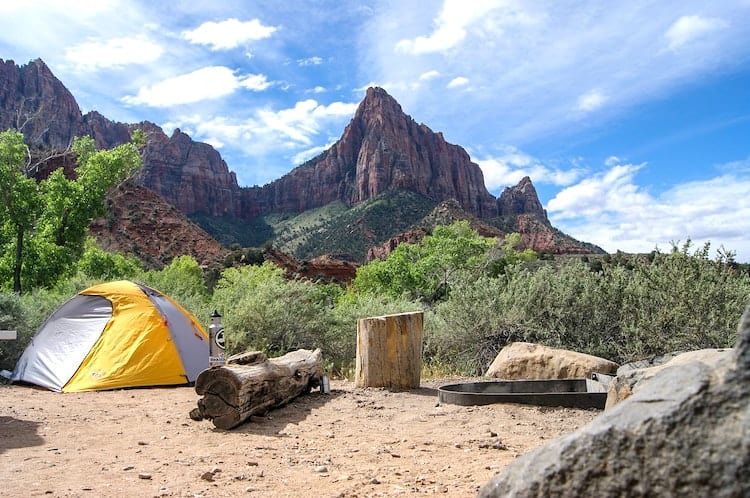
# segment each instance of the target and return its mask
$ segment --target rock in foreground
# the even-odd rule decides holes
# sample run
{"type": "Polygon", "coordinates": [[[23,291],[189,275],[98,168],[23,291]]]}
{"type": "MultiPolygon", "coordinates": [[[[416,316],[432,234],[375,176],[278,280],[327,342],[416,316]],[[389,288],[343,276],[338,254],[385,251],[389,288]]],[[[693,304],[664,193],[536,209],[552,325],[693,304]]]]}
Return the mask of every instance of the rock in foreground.
{"type": "Polygon", "coordinates": [[[606,497],[695,496],[728,497],[750,496],[750,482],[747,471],[750,466],[750,328],[750,306],[740,322],[740,340],[733,354],[727,357],[714,368],[702,362],[693,362],[666,368],[646,382],[637,392],[578,431],[516,460],[483,487],[479,497],[569,497],[594,496],[606,497]]]}

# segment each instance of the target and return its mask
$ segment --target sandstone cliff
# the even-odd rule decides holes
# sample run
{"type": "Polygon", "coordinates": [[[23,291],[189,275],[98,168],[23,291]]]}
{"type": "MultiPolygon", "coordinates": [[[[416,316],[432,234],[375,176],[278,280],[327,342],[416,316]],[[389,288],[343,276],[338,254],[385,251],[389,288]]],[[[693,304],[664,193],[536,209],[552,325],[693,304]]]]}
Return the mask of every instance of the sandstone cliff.
{"type": "Polygon", "coordinates": [[[339,200],[351,206],[373,198],[386,191],[400,189],[413,190],[438,202],[454,198],[467,211],[483,219],[502,214],[529,212],[542,217],[543,209],[530,182],[528,195],[505,199],[505,193],[498,202],[486,189],[481,171],[462,147],[445,142],[441,133],[436,133],[405,114],[398,103],[381,88],[370,88],[341,137],[329,150],[264,187],[240,188],[234,175],[216,150],[207,144],[194,141],[178,129],[169,137],[154,123],[127,124],[114,122],[95,111],[83,115],[72,95],[41,60],[39,59],[19,67],[12,61],[0,61],[0,128],[21,128],[30,144],[60,150],[68,146],[75,136],[88,134],[102,147],[112,147],[127,141],[133,128],[143,128],[149,138],[144,153],[144,166],[137,181],[158,193],[186,214],[203,213],[215,216],[229,215],[249,219],[266,212],[300,212],[339,200]]]}
{"type": "Polygon", "coordinates": [[[494,198],[486,189],[481,169],[472,162],[464,149],[446,142],[441,133],[435,133],[423,124],[418,124],[403,112],[399,104],[381,88],[369,88],[350,123],[346,127],[340,140],[327,151],[281,178],[261,188],[247,191],[248,205],[260,206],[259,211],[300,212],[339,200],[353,206],[391,190],[404,189],[414,191],[437,201],[455,199],[467,211],[481,217],[490,217],[498,214],[494,198]]]}
{"type": "Polygon", "coordinates": [[[14,128],[23,132],[28,144],[33,147],[42,146],[62,150],[68,146],[74,136],[82,134],[83,126],[81,111],[74,97],[52,73],[41,59],[37,59],[23,66],[17,66],[13,60],[4,61],[0,58],[0,129],[14,128]]]}
{"type": "Polygon", "coordinates": [[[239,188],[235,177],[217,151],[210,145],[194,141],[177,129],[170,138],[157,125],[147,122],[128,124],[112,121],[95,111],[83,115],[74,97],[54,75],[42,60],[38,59],[19,67],[12,60],[6,61],[0,60],[0,129],[16,128],[23,132],[27,143],[35,150],[61,151],[67,148],[76,136],[90,135],[100,148],[110,148],[127,142],[133,129],[140,128],[146,132],[148,139],[143,155],[144,168],[139,172],[138,183],[156,192],[185,213],[201,212],[217,216],[228,214],[238,215],[240,211],[239,188]]]}
{"type": "Polygon", "coordinates": [[[230,215],[240,215],[240,197],[235,174],[229,170],[225,162],[214,148],[207,144],[193,141],[190,137],[178,129],[168,138],[158,126],[143,123],[148,138],[146,147],[143,153],[144,166],[138,176],[138,182],[161,195],[185,214],[201,212],[215,216],[230,215]]]}

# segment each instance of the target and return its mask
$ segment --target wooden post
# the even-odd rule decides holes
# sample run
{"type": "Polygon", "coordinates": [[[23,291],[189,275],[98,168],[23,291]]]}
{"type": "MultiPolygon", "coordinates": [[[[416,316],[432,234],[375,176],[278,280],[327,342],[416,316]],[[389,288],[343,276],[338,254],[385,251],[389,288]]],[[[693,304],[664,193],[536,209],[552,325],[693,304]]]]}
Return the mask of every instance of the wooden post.
{"type": "Polygon", "coordinates": [[[357,328],[357,343],[355,381],[357,387],[384,387],[398,389],[419,388],[422,362],[423,312],[406,313],[360,319],[357,328]]]}

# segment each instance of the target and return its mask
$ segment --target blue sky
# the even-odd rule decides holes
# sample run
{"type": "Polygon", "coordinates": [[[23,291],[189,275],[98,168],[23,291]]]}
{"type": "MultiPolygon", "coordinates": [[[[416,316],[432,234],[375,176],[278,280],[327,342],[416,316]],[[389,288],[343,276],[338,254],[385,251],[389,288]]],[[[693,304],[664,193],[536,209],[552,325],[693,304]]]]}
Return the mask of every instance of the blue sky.
{"type": "Polygon", "coordinates": [[[368,86],[381,85],[400,102],[405,112],[465,149],[483,170],[488,189],[495,195],[529,174],[554,225],[578,239],[596,243],[608,251],[669,251],[672,242],[706,243],[736,252],[739,262],[750,259],[750,1],[529,1],[473,0],[356,2],[347,0],[294,2],[85,0],[27,0],[0,4],[0,58],[22,64],[40,56],[75,96],[83,111],[96,110],[113,120],[125,122],[153,121],[170,134],[175,127],[217,147],[242,186],[268,183],[331,145],[341,134],[368,86]]]}

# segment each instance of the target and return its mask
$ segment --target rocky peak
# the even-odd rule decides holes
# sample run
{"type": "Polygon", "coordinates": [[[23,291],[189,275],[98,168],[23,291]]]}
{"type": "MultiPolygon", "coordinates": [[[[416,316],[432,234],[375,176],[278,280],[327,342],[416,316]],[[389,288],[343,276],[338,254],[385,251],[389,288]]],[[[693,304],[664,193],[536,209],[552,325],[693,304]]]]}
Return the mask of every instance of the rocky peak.
{"type": "Polygon", "coordinates": [[[94,139],[97,146],[102,149],[108,149],[127,142],[130,140],[130,134],[132,130],[132,126],[122,123],[113,122],[98,112],[92,111],[83,116],[83,129],[94,139]]]}
{"type": "Polygon", "coordinates": [[[369,88],[364,99],[339,140],[329,150],[260,190],[248,192],[249,202],[265,206],[266,210],[299,212],[340,200],[350,205],[356,205],[391,190],[406,189],[422,194],[436,201],[454,199],[466,210],[480,217],[490,217],[497,214],[496,202],[485,187],[481,169],[473,163],[463,148],[446,142],[442,135],[415,121],[403,112],[400,105],[383,88],[369,88]]]}
{"type": "Polygon", "coordinates": [[[488,217],[496,214],[493,199],[485,187],[481,169],[473,163],[463,148],[446,142],[441,133],[436,133],[423,124],[418,124],[409,116],[404,113],[397,101],[381,88],[369,88],[352,121],[345,131],[342,142],[356,140],[358,151],[356,165],[355,182],[351,202],[355,204],[374,197],[388,190],[399,189],[413,190],[437,201],[454,199],[466,210],[480,217],[488,217]]]}
{"type": "Polygon", "coordinates": [[[526,176],[515,187],[506,187],[497,201],[499,216],[515,216],[523,214],[531,214],[548,223],[547,215],[540,201],[530,178],[526,176]]]}
{"type": "Polygon", "coordinates": [[[82,115],[74,97],[56,77],[40,58],[18,67],[13,60],[4,61],[0,58],[0,128],[4,130],[10,128],[18,129],[24,134],[26,142],[31,146],[51,148],[60,150],[67,147],[74,136],[81,134],[82,115]]]}

